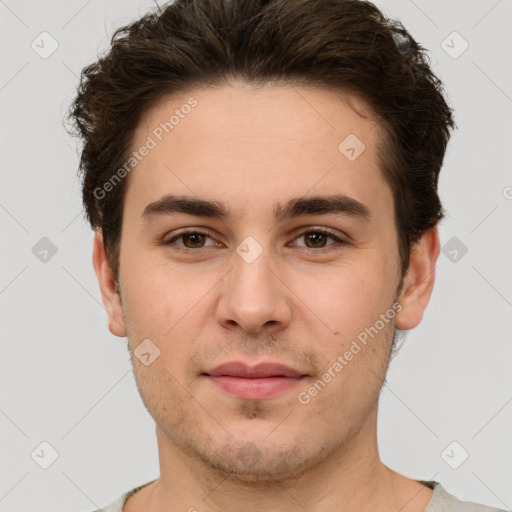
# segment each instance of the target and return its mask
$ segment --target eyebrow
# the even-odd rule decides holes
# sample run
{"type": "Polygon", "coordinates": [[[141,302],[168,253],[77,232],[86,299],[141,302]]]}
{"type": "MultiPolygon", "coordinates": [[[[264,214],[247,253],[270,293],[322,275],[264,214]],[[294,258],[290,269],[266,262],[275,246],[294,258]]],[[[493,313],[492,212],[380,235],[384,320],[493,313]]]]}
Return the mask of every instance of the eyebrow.
{"type": "MultiPolygon", "coordinates": [[[[355,199],[342,194],[334,195],[307,197],[293,198],[284,204],[278,203],[274,208],[273,216],[276,222],[305,215],[340,214],[368,221],[372,218],[370,210],[367,206],[355,199]]],[[[186,196],[166,195],[160,199],[147,205],[142,213],[142,217],[146,222],[156,217],[171,215],[178,213],[210,218],[225,219],[230,216],[230,209],[220,202],[186,196]]]]}
{"type": "Polygon", "coordinates": [[[341,194],[336,195],[320,196],[295,198],[290,200],[284,205],[278,204],[274,210],[274,217],[277,222],[287,219],[305,215],[334,214],[340,214],[368,221],[372,218],[370,210],[366,205],[355,199],[341,194]]]}

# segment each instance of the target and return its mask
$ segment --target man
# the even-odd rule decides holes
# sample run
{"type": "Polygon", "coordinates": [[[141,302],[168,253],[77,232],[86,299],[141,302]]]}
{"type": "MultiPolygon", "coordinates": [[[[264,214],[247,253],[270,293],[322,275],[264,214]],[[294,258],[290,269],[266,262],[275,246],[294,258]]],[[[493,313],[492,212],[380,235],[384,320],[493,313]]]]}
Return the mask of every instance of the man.
{"type": "Polygon", "coordinates": [[[139,392],[156,425],[161,477],[124,494],[103,511],[146,512],[259,510],[327,512],[497,510],[459,501],[436,482],[416,481],[394,471],[380,461],[377,443],[378,398],[393,351],[396,329],[409,330],[419,325],[432,291],[440,247],[437,226],[443,214],[436,187],[453,119],[438,79],[432,74],[423,51],[400,24],[388,20],[370,3],[351,0],[274,0],[179,0],[115,33],[109,53],[84,70],[71,114],[84,143],[81,160],[84,205],[95,234],[93,260],[112,334],[127,338],[139,392]]]}

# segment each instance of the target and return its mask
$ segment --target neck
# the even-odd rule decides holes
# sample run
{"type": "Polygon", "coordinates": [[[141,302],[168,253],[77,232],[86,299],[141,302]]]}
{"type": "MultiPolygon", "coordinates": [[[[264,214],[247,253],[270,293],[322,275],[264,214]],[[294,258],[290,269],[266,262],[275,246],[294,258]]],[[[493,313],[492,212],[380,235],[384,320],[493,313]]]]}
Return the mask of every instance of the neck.
{"type": "Polygon", "coordinates": [[[264,510],[270,512],[286,512],[301,509],[311,512],[368,512],[376,510],[413,512],[423,510],[433,493],[423,486],[392,471],[381,462],[378,453],[375,414],[351,440],[331,453],[312,469],[296,478],[276,481],[254,482],[242,481],[232,476],[219,473],[177,448],[157,426],[157,434],[160,462],[160,479],[137,493],[125,505],[124,512],[135,512],[142,510],[153,512],[195,511],[206,512],[216,512],[239,509],[249,512],[264,510]]]}

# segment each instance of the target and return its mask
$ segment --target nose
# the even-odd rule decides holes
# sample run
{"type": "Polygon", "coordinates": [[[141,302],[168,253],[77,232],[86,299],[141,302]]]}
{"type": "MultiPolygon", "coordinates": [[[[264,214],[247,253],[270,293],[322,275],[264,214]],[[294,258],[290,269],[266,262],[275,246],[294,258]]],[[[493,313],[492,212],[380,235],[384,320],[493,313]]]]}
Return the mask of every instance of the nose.
{"type": "Polygon", "coordinates": [[[279,272],[271,269],[272,265],[271,258],[267,255],[269,251],[264,251],[255,261],[247,262],[237,254],[233,255],[234,264],[232,269],[223,279],[221,293],[216,312],[219,324],[223,327],[231,329],[240,329],[248,333],[272,333],[284,329],[290,323],[292,315],[290,298],[285,287],[278,276],[279,272]]]}

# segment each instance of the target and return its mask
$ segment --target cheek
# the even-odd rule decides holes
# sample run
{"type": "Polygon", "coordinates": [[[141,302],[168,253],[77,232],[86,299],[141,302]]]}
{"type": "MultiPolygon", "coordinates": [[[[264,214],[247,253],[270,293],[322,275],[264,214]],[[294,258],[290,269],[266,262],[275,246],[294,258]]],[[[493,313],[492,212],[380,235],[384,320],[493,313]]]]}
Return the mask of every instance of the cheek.
{"type": "Polygon", "coordinates": [[[304,305],[297,303],[298,307],[304,308],[304,314],[311,317],[312,313],[337,339],[347,340],[348,337],[357,335],[358,332],[371,325],[390,307],[393,300],[394,283],[390,275],[381,262],[376,261],[371,264],[362,261],[345,263],[329,273],[310,274],[308,278],[295,276],[293,288],[298,297],[303,298],[304,305]]]}
{"type": "Polygon", "coordinates": [[[195,276],[193,272],[185,274],[161,263],[153,259],[148,263],[141,260],[125,267],[127,277],[125,281],[123,301],[125,312],[133,321],[139,331],[146,330],[154,335],[164,339],[172,334],[180,324],[186,324],[190,322],[190,315],[197,319],[204,311],[208,292],[217,280],[213,273],[202,277],[195,276]]]}
{"type": "MultiPolygon", "coordinates": [[[[157,384],[158,378],[164,383],[171,374],[184,384],[192,376],[190,367],[195,368],[190,359],[202,349],[201,343],[205,344],[205,327],[211,319],[211,305],[208,301],[208,291],[212,286],[210,276],[207,283],[192,280],[194,286],[190,286],[190,281],[170,279],[167,274],[155,271],[151,276],[147,273],[140,277],[134,276],[127,290],[124,305],[124,312],[128,329],[128,337],[132,354],[143,340],[149,339],[157,348],[158,357],[150,367],[145,367],[135,358],[132,363],[137,366],[138,380],[151,387],[157,384]]],[[[176,383],[171,379],[170,384],[172,388],[176,383]]]]}
{"type": "Polygon", "coordinates": [[[183,429],[184,424],[188,428],[201,431],[200,417],[195,419],[195,415],[191,413],[197,405],[188,391],[190,384],[181,375],[177,375],[173,368],[169,366],[169,362],[162,356],[153,362],[150,366],[146,367],[136,360],[133,361],[135,377],[140,395],[146,407],[161,428],[165,430],[171,439],[175,433],[183,429]]]}
{"type": "Polygon", "coordinates": [[[341,435],[347,440],[361,430],[363,424],[368,421],[369,415],[375,410],[386,373],[388,360],[386,347],[387,333],[382,332],[380,336],[375,338],[364,347],[361,343],[357,353],[352,355],[350,360],[343,359],[343,364],[336,360],[338,355],[344,358],[347,346],[340,347],[339,352],[332,354],[330,363],[325,366],[325,373],[307,387],[302,390],[301,403],[310,400],[304,407],[305,421],[310,423],[320,419],[323,435],[328,438],[338,439],[341,435]],[[342,367],[333,365],[335,360],[342,367]]]}

